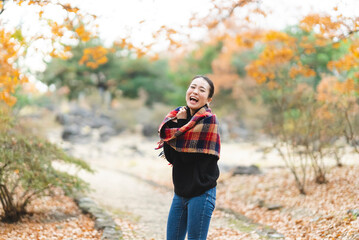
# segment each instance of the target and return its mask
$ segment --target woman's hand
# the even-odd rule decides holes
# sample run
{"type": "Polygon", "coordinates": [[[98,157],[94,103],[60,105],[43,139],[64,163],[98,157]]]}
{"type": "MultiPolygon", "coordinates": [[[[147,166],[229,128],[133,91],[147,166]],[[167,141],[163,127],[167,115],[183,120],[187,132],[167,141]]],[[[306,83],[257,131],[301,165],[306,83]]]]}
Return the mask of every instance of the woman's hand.
{"type": "Polygon", "coordinates": [[[187,114],[186,107],[184,107],[180,108],[180,109],[176,116],[178,120],[179,119],[185,119],[187,118],[187,114]]]}

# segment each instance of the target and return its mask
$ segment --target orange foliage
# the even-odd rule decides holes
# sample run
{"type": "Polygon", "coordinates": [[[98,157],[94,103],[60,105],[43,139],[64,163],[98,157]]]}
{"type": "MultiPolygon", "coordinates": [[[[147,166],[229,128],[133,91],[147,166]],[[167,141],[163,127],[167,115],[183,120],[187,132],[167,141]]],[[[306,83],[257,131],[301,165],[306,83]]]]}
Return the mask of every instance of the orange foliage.
{"type": "Polygon", "coordinates": [[[331,37],[332,37],[338,33],[338,31],[342,25],[342,18],[337,17],[336,22],[331,16],[327,15],[311,14],[303,18],[300,22],[300,27],[304,30],[309,32],[310,31],[316,27],[318,27],[319,30],[322,35],[327,35],[331,37]]]}
{"type": "Polygon", "coordinates": [[[106,56],[109,50],[101,46],[97,46],[97,47],[88,48],[84,49],[84,53],[82,58],[80,59],[79,64],[84,64],[88,67],[94,69],[95,69],[99,66],[104,64],[107,63],[108,59],[106,56]]]}
{"type": "Polygon", "coordinates": [[[75,31],[79,37],[80,40],[84,42],[85,42],[89,41],[91,37],[91,33],[87,31],[86,30],[83,24],[81,25],[77,28],[76,29],[75,31]]]}
{"type": "Polygon", "coordinates": [[[308,77],[315,76],[316,74],[316,72],[308,67],[309,66],[303,66],[300,62],[295,66],[291,67],[289,74],[290,78],[294,79],[296,77],[299,75],[304,75],[302,76],[308,77]]]}
{"type": "Polygon", "coordinates": [[[278,82],[279,79],[293,79],[300,75],[307,77],[315,76],[315,72],[310,67],[302,65],[297,56],[299,55],[298,46],[306,48],[306,53],[316,51],[312,44],[302,41],[298,42],[297,39],[283,32],[271,30],[269,31],[260,33],[248,32],[237,35],[235,40],[238,46],[244,48],[248,47],[251,48],[257,42],[262,42],[265,47],[259,57],[248,64],[246,67],[247,74],[255,80],[259,84],[267,83],[267,87],[270,89],[274,89],[279,87],[278,82]],[[294,65],[289,70],[288,76],[283,75],[280,69],[288,66],[288,64],[294,65]]]}
{"type": "Polygon", "coordinates": [[[291,45],[295,42],[295,38],[290,36],[287,34],[286,33],[272,30],[269,30],[263,37],[263,42],[268,43],[279,42],[283,43],[287,45],[289,44],[291,45]]]}
{"type": "Polygon", "coordinates": [[[331,121],[334,120],[335,116],[329,109],[329,106],[327,105],[323,105],[317,109],[316,110],[315,114],[315,118],[327,121],[331,121]]]}
{"type": "Polygon", "coordinates": [[[354,97],[355,99],[355,81],[351,78],[349,78],[343,82],[341,82],[335,77],[324,77],[320,82],[318,86],[317,87],[317,95],[316,97],[318,101],[328,103],[332,103],[337,105],[339,102],[345,105],[342,106],[345,106],[347,101],[351,101],[350,99],[354,97]]]}
{"type": "MultiPolygon", "coordinates": [[[[336,39],[345,39],[349,36],[359,31],[359,18],[355,17],[347,17],[340,14],[336,16],[323,15],[317,14],[310,14],[302,19],[300,23],[300,27],[304,30],[308,32],[313,31],[320,36],[317,44],[323,46],[325,45],[326,40],[331,40],[332,42],[336,39]]],[[[339,9],[335,6],[334,10],[336,11],[339,9]]]]}
{"type": "Polygon", "coordinates": [[[338,93],[335,86],[338,82],[338,79],[335,77],[323,77],[317,87],[317,95],[316,97],[318,101],[327,102],[337,102],[338,100],[338,93]]]}
{"type": "MultiPolygon", "coordinates": [[[[276,77],[276,72],[275,74],[276,67],[289,63],[293,59],[294,55],[294,51],[290,48],[285,46],[277,48],[270,45],[266,47],[257,60],[252,61],[251,63],[246,66],[247,74],[251,77],[255,79],[258,84],[263,84],[268,80],[273,81],[276,77]]],[[[275,86],[272,82],[271,87],[275,86]]]]}
{"type": "Polygon", "coordinates": [[[213,74],[209,74],[209,77],[213,80],[216,85],[217,86],[221,88],[231,88],[239,78],[239,76],[238,76],[233,68],[230,63],[231,59],[231,54],[229,53],[222,53],[219,57],[212,62],[212,68],[213,74]]]}
{"type": "Polygon", "coordinates": [[[349,94],[355,90],[355,83],[353,79],[352,78],[348,78],[346,81],[342,82],[337,82],[335,88],[336,86],[336,88],[340,93],[345,94],[349,94]]]}
{"type": "Polygon", "coordinates": [[[56,36],[62,37],[64,34],[64,32],[63,25],[59,25],[57,22],[54,22],[50,23],[52,33],[56,36]]]}
{"type": "Polygon", "coordinates": [[[248,49],[253,47],[255,42],[260,41],[263,37],[263,33],[260,31],[250,31],[246,32],[239,34],[236,35],[236,43],[238,47],[246,48],[248,49]]]}
{"type": "Polygon", "coordinates": [[[5,101],[8,105],[12,105],[16,103],[16,98],[11,95],[15,92],[15,87],[23,83],[28,81],[27,77],[23,74],[20,71],[14,64],[18,58],[20,54],[19,52],[22,44],[18,41],[12,38],[12,34],[0,28],[0,89],[0,100],[5,101]]]}
{"type": "Polygon", "coordinates": [[[330,61],[328,64],[328,68],[332,70],[343,71],[348,71],[354,68],[358,68],[359,66],[359,40],[354,40],[349,49],[349,53],[344,56],[343,57],[336,61],[330,61]]]}
{"type": "MultiPolygon", "coordinates": [[[[52,44],[52,49],[44,54],[48,54],[52,57],[66,59],[72,56],[70,46],[64,44],[65,36],[71,36],[69,38],[76,39],[83,42],[89,41],[95,35],[84,27],[85,24],[91,26],[89,23],[91,18],[86,18],[90,14],[83,14],[79,8],[73,7],[69,4],[62,4],[58,1],[36,0],[25,1],[19,0],[14,1],[18,6],[25,7],[29,5],[35,5],[39,7],[37,12],[39,19],[47,23],[52,34],[49,36],[40,32],[32,36],[22,37],[20,29],[13,34],[6,32],[2,26],[0,30],[0,101],[2,100],[12,106],[16,101],[15,97],[12,96],[16,87],[27,81],[27,78],[21,72],[18,65],[15,64],[20,57],[25,57],[28,49],[34,41],[41,39],[49,40],[52,44]],[[45,6],[49,5],[60,6],[67,14],[64,19],[63,24],[49,19],[43,19],[43,14],[48,10],[45,6]],[[67,32],[71,33],[66,35],[67,32]],[[76,28],[73,26],[79,26],[76,28]]],[[[94,52],[90,50],[91,59],[87,64],[89,67],[94,68],[108,61],[104,54],[102,49],[94,52]]],[[[4,2],[1,2],[1,9],[3,6],[4,2]]],[[[95,16],[91,15],[93,20],[95,16]]]]}
{"type": "Polygon", "coordinates": [[[60,4],[67,12],[71,12],[76,13],[79,11],[79,8],[75,7],[73,7],[69,4],[60,4]]]}

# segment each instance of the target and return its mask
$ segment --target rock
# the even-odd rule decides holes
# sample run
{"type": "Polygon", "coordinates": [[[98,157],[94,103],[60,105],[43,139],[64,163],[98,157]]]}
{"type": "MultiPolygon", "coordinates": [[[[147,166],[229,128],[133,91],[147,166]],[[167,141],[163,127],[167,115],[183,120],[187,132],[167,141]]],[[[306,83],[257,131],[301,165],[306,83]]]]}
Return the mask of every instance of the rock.
{"type": "Polygon", "coordinates": [[[96,218],[95,223],[95,229],[100,230],[101,230],[107,227],[111,227],[115,228],[115,223],[113,219],[111,218],[96,218]]]}
{"type": "Polygon", "coordinates": [[[122,232],[119,230],[117,230],[117,226],[115,222],[111,216],[105,210],[101,208],[90,198],[82,196],[79,196],[75,198],[75,202],[77,203],[79,207],[84,213],[88,213],[92,215],[95,219],[95,229],[99,230],[103,230],[102,237],[101,235],[101,240],[117,240],[122,238],[122,232]]]}
{"type": "Polygon", "coordinates": [[[92,112],[83,108],[78,107],[74,107],[69,113],[71,115],[80,116],[78,117],[85,118],[91,118],[93,114],[91,113],[92,112]]]}
{"type": "Polygon", "coordinates": [[[113,126],[113,123],[109,117],[105,117],[105,115],[101,115],[103,116],[95,117],[94,117],[87,119],[88,121],[89,126],[91,126],[91,128],[100,128],[104,126],[111,127],[113,126]]]}
{"type": "Polygon", "coordinates": [[[266,208],[271,211],[273,210],[277,210],[283,208],[283,206],[279,204],[274,204],[270,205],[266,205],[268,206],[266,208]]]}
{"type": "Polygon", "coordinates": [[[150,137],[157,136],[158,132],[158,125],[154,123],[150,124],[144,124],[142,130],[142,134],[146,137],[150,137]]]}
{"type": "Polygon", "coordinates": [[[62,125],[69,125],[74,123],[75,122],[73,117],[68,114],[62,113],[58,113],[60,114],[57,114],[55,118],[56,122],[60,123],[62,125]]]}
{"type": "Polygon", "coordinates": [[[265,203],[263,199],[259,199],[255,201],[254,204],[256,207],[260,207],[261,208],[265,206],[265,203]]]}
{"type": "Polygon", "coordinates": [[[79,135],[80,134],[80,130],[78,126],[76,125],[68,125],[70,126],[65,126],[62,133],[62,139],[64,140],[68,140],[75,136],[79,135]]]}
{"type": "Polygon", "coordinates": [[[262,236],[267,239],[283,239],[286,237],[282,234],[277,232],[276,230],[268,228],[261,228],[254,231],[261,236],[262,236]]]}
{"type": "Polygon", "coordinates": [[[93,210],[97,205],[95,203],[91,202],[79,202],[78,204],[80,208],[83,212],[83,213],[87,214],[85,213],[89,213],[93,212],[93,210]]]}
{"type": "Polygon", "coordinates": [[[100,131],[100,140],[102,141],[106,141],[112,137],[117,135],[117,133],[115,129],[110,126],[102,126],[99,131],[100,131]]]}
{"type": "Polygon", "coordinates": [[[98,115],[93,112],[80,108],[76,108],[68,114],[58,114],[55,119],[64,126],[62,134],[62,139],[67,141],[81,143],[87,143],[92,140],[99,141],[107,141],[110,137],[118,135],[119,131],[116,130],[116,125],[115,120],[106,115],[102,114],[98,115]]]}
{"type": "Polygon", "coordinates": [[[257,175],[262,174],[262,173],[257,166],[253,165],[249,165],[251,166],[237,166],[233,171],[233,175],[257,175]]]}
{"type": "Polygon", "coordinates": [[[105,229],[104,227],[103,233],[101,239],[102,240],[115,240],[122,239],[122,232],[118,230],[117,230],[114,228],[106,227],[105,229]]]}
{"type": "Polygon", "coordinates": [[[221,173],[230,172],[233,168],[233,166],[231,165],[223,164],[220,160],[218,163],[219,168],[221,173]]]}
{"type": "Polygon", "coordinates": [[[278,233],[272,233],[268,234],[269,239],[270,238],[279,239],[283,239],[286,237],[282,234],[278,233]]]}

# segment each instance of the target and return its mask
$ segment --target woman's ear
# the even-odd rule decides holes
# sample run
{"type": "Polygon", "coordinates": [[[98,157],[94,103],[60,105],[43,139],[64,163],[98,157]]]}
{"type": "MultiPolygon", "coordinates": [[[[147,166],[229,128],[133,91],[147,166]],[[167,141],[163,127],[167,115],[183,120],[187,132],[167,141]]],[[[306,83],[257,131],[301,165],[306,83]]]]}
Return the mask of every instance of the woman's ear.
{"type": "Polygon", "coordinates": [[[212,98],[208,98],[207,101],[208,106],[212,100],[212,98]]]}

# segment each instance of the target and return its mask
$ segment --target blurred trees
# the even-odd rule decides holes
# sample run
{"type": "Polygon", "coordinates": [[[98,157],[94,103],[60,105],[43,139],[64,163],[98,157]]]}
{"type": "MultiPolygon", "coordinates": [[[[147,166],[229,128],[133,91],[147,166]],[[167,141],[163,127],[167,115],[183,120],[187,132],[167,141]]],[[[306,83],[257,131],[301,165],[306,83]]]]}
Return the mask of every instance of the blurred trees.
{"type": "Polygon", "coordinates": [[[79,9],[68,4],[63,4],[58,1],[15,1],[5,0],[0,2],[1,16],[0,14],[0,48],[1,46],[0,59],[1,66],[0,75],[0,99],[12,106],[17,100],[13,95],[15,91],[15,87],[27,81],[27,78],[24,67],[19,62],[25,59],[29,52],[34,51],[45,56],[59,57],[65,59],[69,57],[69,52],[71,49],[69,42],[73,41],[78,42],[87,42],[95,33],[89,31],[85,25],[90,26],[95,16],[83,13],[79,9]],[[32,10],[35,16],[37,14],[39,19],[38,26],[43,27],[42,31],[35,32],[31,35],[24,36],[20,25],[15,29],[8,28],[4,23],[1,17],[6,11],[8,6],[12,7],[27,8],[32,10]],[[51,12],[55,6],[58,11],[62,13],[62,21],[55,21],[51,19],[51,12]],[[42,44],[41,50],[37,46],[38,43],[42,44]]]}
{"type": "Polygon", "coordinates": [[[54,58],[49,62],[45,71],[40,74],[40,79],[45,83],[49,85],[53,84],[58,88],[67,88],[69,92],[67,96],[71,99],[77,98],[80,94],[89,95],[92,91],[97,89],[101,92],[107,91],[110,92],[112,97],[117,97],[122,96],[132,98],[138,98],[140,89],[145,90],[147,97],[147,104],[151,104],[156,101],[159,102],[167,102],[168,92],[172,89],[167,75],[168,71],[166,60],[152,61],[146,58],[137,58],[130,52],[121,48],[119,44],[115,43],[109,48],[104,47],[99,39],[93,39],[84,44],[80,44],[72,48],[71,53],[71,57],[67,59],[62,59],[54,58]]]}
{"type": "MultiPolygon", "coordinates": [[[[336,6],[333,10],[334,14],[308,14],[296,26],[292,26],[282,31],[267,29],[257,29],[250,26],[253,15],[265,17],[266,13],[255,0],[239,0],[233,1],[213,0],[211,9],[206,16],[193,15],[188,26],[193,30],[205,28],[208,32],[206,39],[195,48],[174,56],[168,61],[164,58],[156,62],[158,56],[150,51],[151,46],[134,47],[126,37],[108,48],[87,31],[85,26],[89,26],[80,15],[73,17],[80,11],[67,5],[61,5],[70,15],[61,23],[49,21],[54,42],[60,43],[50,54],[53,58],[43,76],[44,82],[69,89],[69,98],[76,98],[80,92],[89,92],[94,89],[107,90],[115,97],[121,95],[135,99],[142,88],[147,94],[148,104],[157,101],[173,104],[184,104],[184,95],[189,81],[195,74],[205,74],[215,81],[216,87],[216,104],[221,116],[235,115],[234,119],[240,120],[250,115],[250,122],[262,121],[265,133],[271,135],[275,141],[275,146],[292,172],[300,192],[305,194],[305,184],[311,171],[317,183],[326,183],[327,164],[324,159],[334,158],[339,166],[343,145],[343,140],[359,153],[359,108],[358,104],[359,84],[359,17],[344,16],[336,6]],[[70,45],[64,39],[67,31],[78,41],[70,45]]],[[[11,84],[5,84],[5,78],[0,78],[1,87],[7,89],[1,98],[10,103],[15,100],[10,98],[13,84],[27,80],[17,70],[15,63],[22,45],[22,33],[13,31],[2,35],[4,65],[11,69],[1,74],[8,79],[13,79],[11,84]]],[[[178,50],[190,37],[188,33],[162,25],[153,35],[156,42],[156,37],[165,36],[173,48],[178,50]]]]}
{"type": "MultiPolygon", "coordinates": [[[[241,16],[237,16],[243,6],[251,5],[251,1],[235,1],[226,5],[213,0],[213,15],[211,13],[203,19],[194,17],[195,27],[207,27],[212,33],[210,38],[224,43],[217,58],[212,61],[212,72],[211,76],[217,86],[239,102],[256,102],[260,97],[268,110],[265,129],[275,140],[275,146],[292,172],[300,192],[305,194],[305,185],[308,175],[312,172],[316,183],[323,183],[327,181],[326,175],[328,168],[328,158],[334,158],[339,166],[344,140],[357,151],[358,147],[358,138],[356,126],[359,126],[358,113],[359,76],[358,71],[358,44],[359,18],[344,16],[338,11],[338,6],[333,9],[338,13],[333,15],[317,14],[311,14],[303,18],[298,25],[291,27],[284,31],[253,29],[238,20],[241,16]]],[[[257,8],[256,12],[265,16],[265,12],[257,8]]]]}
{"type": "Polygon", "coordinates": [[[209,75],[212,71],[212,62],[217,59],[224,43],[220,42],[208,43],[200,43],[194,50],[186,52],[184,54],[170,59],[170,79],[175,87],[175,94],[172,92],[169,98],[173,103],[177,105],[181,105],[185,104],[185,94],[187,90],[189,84],[192,78],[196,75],[209,75]]]}

